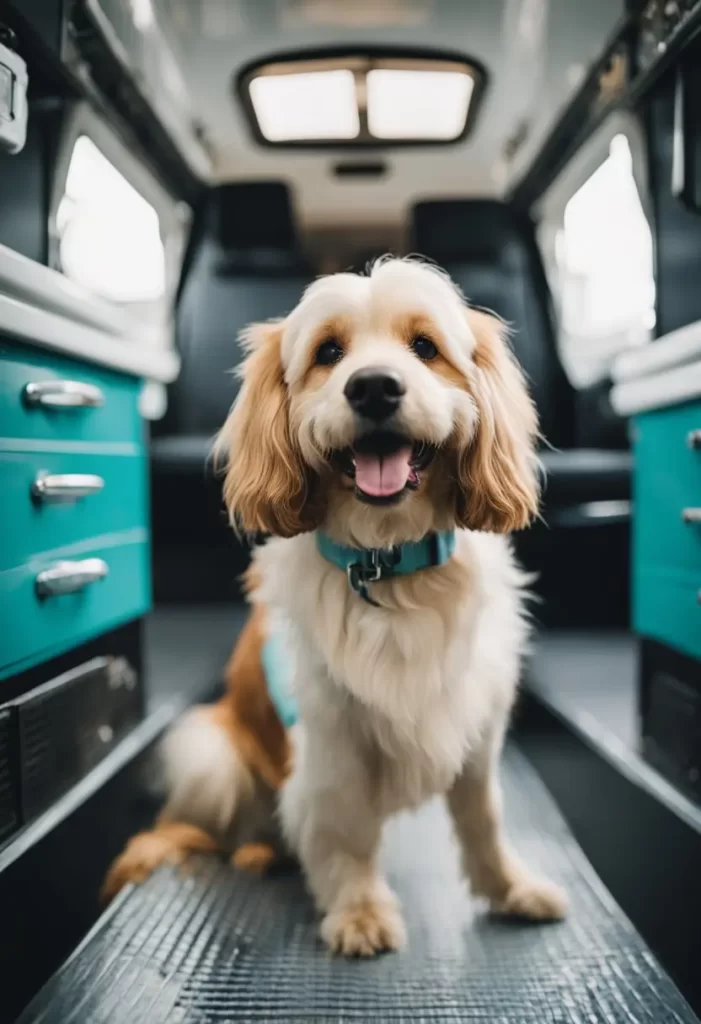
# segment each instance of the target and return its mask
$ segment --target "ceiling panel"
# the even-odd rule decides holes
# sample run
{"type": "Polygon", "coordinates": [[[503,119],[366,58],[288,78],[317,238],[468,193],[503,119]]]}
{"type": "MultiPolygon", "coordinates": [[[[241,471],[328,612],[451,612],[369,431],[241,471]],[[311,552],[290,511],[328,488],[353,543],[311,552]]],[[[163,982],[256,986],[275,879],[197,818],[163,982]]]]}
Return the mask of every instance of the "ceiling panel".
{"type": "Polygon", "coordinates": [[[159,39],[178,79],[179,96],[170,101],[180,108],[180,122],[190,124],[210,155],[212,181],[278,176],[293,185],[301,218],[306,224],[399,222],[408,204],[421,195],[498,195],[523,172],[623,13],[624,0],[499,0],[317,0],[91,0],[106,10],[121,7],[132,19],[131,35],[121,28],[148,94],[157,95],[159,79],[153,57],[155,37],[159,39]],[[491,77],[475,127],[466,140],[448,148],[387,150],[390,173],[381,180],[339,181],[330,173],[339,153],[271,151],[254,140],[232,84],[248,64],[284,52],[335,45],[420,46],[445,49],[479,59],[491,77]],[[150,48],[135,41],[146,34],[151,36],[150,48]]]}

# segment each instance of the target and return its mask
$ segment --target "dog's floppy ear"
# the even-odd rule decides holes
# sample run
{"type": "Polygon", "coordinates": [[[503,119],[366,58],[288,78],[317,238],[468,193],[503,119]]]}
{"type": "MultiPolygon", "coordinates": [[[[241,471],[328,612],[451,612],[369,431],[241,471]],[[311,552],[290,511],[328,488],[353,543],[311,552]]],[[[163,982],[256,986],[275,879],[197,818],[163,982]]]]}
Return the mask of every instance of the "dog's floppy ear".
{"type": "Polygon", "coordinates": [[[315,480],[311,470],[305,463],[290,429],[287,388],[284,379],[281,358],[281,345],[284,326],[282,321],[252,325],[241,338],[249,353],[242,367],[242,387],[215,445],[215,455],[226,459],[226,473],[223,492],[232,523],[248,533],[261,532],[290,538],[318,526],[313,510],[312,492],[315,480]]]}
{"type": "Polygon", "coordinates": [[[538,464],[535,454],[535,443],[538,436],[537,415],[522,373],[507,344],[505,326],[496,316],[468,308],[467,315],[475,341],[472,393],[478,412],[478,423],[472,440],[459,452],[457,517],[460,524],[470,529],[504,533],[526,527],[537,512],[539,496],[538,464]]]}

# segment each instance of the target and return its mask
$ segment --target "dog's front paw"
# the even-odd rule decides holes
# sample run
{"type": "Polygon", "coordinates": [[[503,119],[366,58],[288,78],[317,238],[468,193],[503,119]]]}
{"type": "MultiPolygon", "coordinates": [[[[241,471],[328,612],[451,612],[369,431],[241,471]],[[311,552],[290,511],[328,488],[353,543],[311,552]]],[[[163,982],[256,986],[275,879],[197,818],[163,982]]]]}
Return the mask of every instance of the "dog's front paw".
{"type": "Polygon", "coordinates": [[[406,931],[400,911],[395,901],[376,901],[368,899],[360,902],[342,906],[331,910],[324,918],[321,925],[321,936],[332,953],[352,957],[368,957],[384,951],[398,950],[406,943],[406,931]]]}
{"type": "Polygon", "coordinates": [[[235,869],[259,875],[265,875],[277,860],[276,850],[268,843],[247,843],[237,848],[231,858],[231,864],[235,869]]]}
{"type": "Polygon", "coordinates": [[[567,915],[567,897],[563,889],[549,881],[527,873],[516,878],[503,899],[493,902],[492,907],[493,911],[499,914],[517,917],[535,921],[560,921],[567,915]]]}

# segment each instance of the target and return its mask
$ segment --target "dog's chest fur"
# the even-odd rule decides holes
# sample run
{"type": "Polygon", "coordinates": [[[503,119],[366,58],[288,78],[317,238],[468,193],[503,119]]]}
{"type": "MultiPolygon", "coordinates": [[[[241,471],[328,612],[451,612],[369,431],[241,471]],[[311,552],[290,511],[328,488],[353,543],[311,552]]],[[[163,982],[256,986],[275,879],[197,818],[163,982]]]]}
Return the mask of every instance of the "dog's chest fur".
{"type": "Polygon", "coordinates": [[[273,611],[270,622],[285,623],[294,669],[294,682],[305,733],[314,733],[314,747],[323,742],[337,762],[356,763],[370,776],[374,796],[387,812],[414,805],[448,788],[468,758],[480,749],[487,723],[492,720],[496,703],[508,705],[513,697],[523,634],[516,577],[508,550],[500,538],[489,538],[484,558],[464,539],[452,564],[389,583],[382,597],[391,607],[373,608],[351,591],[343,573],[320,558],[313,539],[307,536],[269,544],[258,557],[262,580],[260,597],[273,611]]]}

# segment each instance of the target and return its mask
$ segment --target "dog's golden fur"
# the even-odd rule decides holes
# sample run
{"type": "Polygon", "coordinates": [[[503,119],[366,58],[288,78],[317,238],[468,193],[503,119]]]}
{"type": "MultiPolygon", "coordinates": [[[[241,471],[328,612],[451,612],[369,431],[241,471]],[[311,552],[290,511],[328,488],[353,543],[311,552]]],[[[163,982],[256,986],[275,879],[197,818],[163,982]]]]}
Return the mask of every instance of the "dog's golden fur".
{"type": "Polygon", "coordinates": [[[240,397],[218,440],[218,448],[224,451],[229,465],[224,484],[224,499],[228,508],[235,509],[238,524],[245,531],[252,533],[261,532],[283,537],[291,537],[315,527],[317,517],[313,500],[313,476],[304,462],[289,422],[288,404],[280,353],[283,324],[261,324],[250,328],[246,339],[250,350],[240,397]],[[230,443],[236,438],[245,438],[245,444],[230,443]]]}
{"type": "Polygon", "coordinates": [[[110,894],[130,878],[139,880],[159,860],[174,860],[210,840],[234,854],[237,865],[262,871],[283,848],[298,855],[322,918],[321,933],[330,950],[363,955],[401,946],[405,932],[398,903],[378,870],[376,855],[385,818],[439,793],[447,798],[471,888],[499,911],[547,920],[564,914],[564,896],[555,886],[531,873],[506,845],[502,830],[497,765],[527,638],[520,573],[504,534],[527,525],[538,508],[535,411],[498,319],[469,308],[443,273],[414,261],[389,260],[378,263],[367,278],[343,273],[314,283],[286,321],[252,328],[240,395],[218,441],[227,463],[224,497],[236,527],[275,535],[256,555],[249,582],[253,613],[228,666],[228,693],[216,706],[191,711],[167,742],[170,799],[150,838],[137,837],[113,867],[106,886],[110,894]],[[343,394],[352,373],[373,366],[391,367],[405,389],[393,423],[403,436],[431,447],[435,457],[393,505],[368,505],[332,453],[352,448],[358,421],[343,394]],[[371,606],[349,588],[345,574],[320,556],[313,531],[320,528],[340,544],[379,549],[420,539],[433,530],[458,529],[454,556],[444,565],[373,584],[371,606]],[[273,629],[286,642],[301,721],[287,734],[268,696],[261,661],[262,643],[273,629]],[[331,336],[340,355],[330,366],[315,357],[318,347],[331,336]],[[421,360],[411,348],[417,331],[436,347],[431,359],[421,360]],[[277,808],[282,822],[284,843],[269,829],[277,808]]]}

